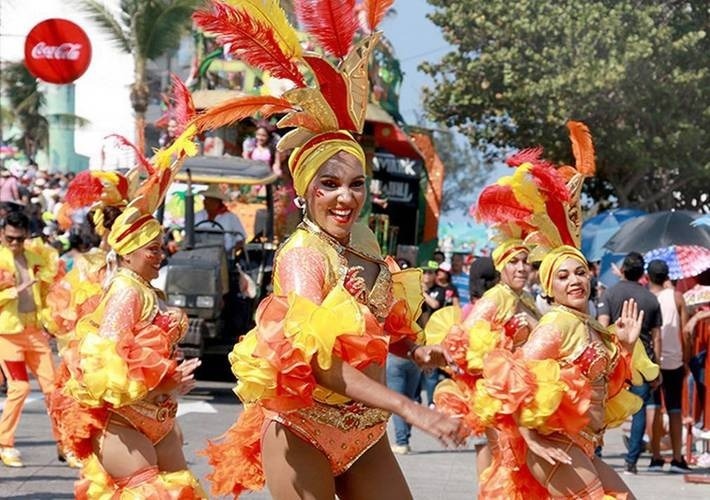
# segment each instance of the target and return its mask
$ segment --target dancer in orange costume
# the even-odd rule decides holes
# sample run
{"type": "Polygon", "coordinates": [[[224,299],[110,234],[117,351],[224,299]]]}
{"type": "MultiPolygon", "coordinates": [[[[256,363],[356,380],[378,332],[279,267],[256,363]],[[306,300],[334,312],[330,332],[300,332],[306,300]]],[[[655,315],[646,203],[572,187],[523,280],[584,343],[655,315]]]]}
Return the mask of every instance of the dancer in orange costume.
{"type": "Polygon", "coordinates": [[[190,360],[178,365],[175,359],[175,347],[187,328],[187,317],[179,309],[167,307],[162,293],[148,283],[156,277],[162,258],[162,229],[159,222],[151,215],[164,198],[166,191],[185,156],[197,152],[192,139],[196,130],[189,126],[174,143],[154,156],[152,165],[145,163],[149,176],[137,190],[132,201],[114,222],[108,235],[108,244],[117,256],[118,268],[94,312],[79,319],[65,356],[70,375],[64,390],[80,403],[91,417],[83,419],[90,425],[74,441],[74,450],[83,461],[82,476],[75,489],[77,498],[206,498],[197,480],[187,468],[179,435],[175,428],[178,395],[187,393],[194,386],[193,373],[199,364],[199,360],[190,360]]]}
{"type": "MultiPolygon", "coordinates": [[[[460,308],[445,308],[435,312],[426,328],[426,342],[430,345],[442,344],[457,363],[460,371],[452,374],[452,378],[442,382],[435,392],[434,399],[438,409],[453,415],[459,415],[461,398],[468,398],[475,390],[475,383],[480,378],[481,360],[475,361],[467,355],[467,351],[475,352],[477,343],[490,341],[499,347],[513,351],[523,345],[540,316],[535,306],[533,298],[524,290],[529,272],[528,249],[519,238],[508,238],[497,247],[492,256],[495,267],[500,274],[500,282],[487,291],[474,305],[468,316],[462,321],[460,308]]],[[[483,472],[491,465],[492,456],[500,460],[499,447],[506,443],[499,443],[495,429],[489,427],[483,431],[474,421],[469,421],[472,425],[469,432],[473,435],[477,456],[477,469],[480,485],[487,483],[483,472]]],[[[495,464],[488,473],[496,469],[495,464]]]]}
{"type": "Polygon", "coordinates": [[[489,222],[507,223],[508,211],[514,210],[527,229],[523,240],[530,245],[533,261],[543,255],[540,271],[542,291],[554,305],[552,311],[543,316],[524,344],[513,353],[506,349],[496,349],[493,342],[477,350],[475,357],[483,366],[472,395],[459,406],[466,419],[480,425],[495,426],[505,447],[501,447],[501,462],[494,464],[481,487],[481,498],[570,498],[601,499],[608,495],[623,497],[631,493],[618,475],[593,454],[607,428],[617,425],[639,408],[640,400],[625,390],[629,379],[657,375],[658,367],[649,361],[637,344],[641,316],[633,303],[627,304],[622,318],[613,329],[606,329],[588,316],[589,270],[583,256],[575,247],[580,241],[579,195],[584,177],[594,173],[593,149],[588,131],[583,124],[570,121],[569,125],[577,166],[556,168],[540,159],[541,150],[525,150],[514,175],[483,191],[482,195],[497,199],[498,206],[483,207],[485,217],[489,222]]]}
{"type": "Polygon", "coordinates": [[[60,270],[57,252],[39,239],[29,241],[29,219],[22,212],[14,212],[7,215],[0,233],[1,244],[0,249],[0,364],[8,385],[7,398],[0,419],[0,459],[4,465],[12,467],[23,467],[20,451],[14,447],[15,435],[25,401],[30,391],[28,368],[37,378],[46,401],[54,387],[55,370],[47,335],[42,326],[40,318],[49,286],[54,282],[60,270]]]}
{"type": "MultiPolygon", "coordinates": [[[[130,184],[127,178],[114,172],[96,172],[86,171],[80,173],[69,185],[65,201],[74,209],[92,205],[89,217],[90,225],[101,238],[100,246],[76,257],[73,269],[52,285],[47,296],[47,307],[43,310],[42,319],[47,329],[57,340],[60,357],[72,339],[77,321],[95,310],[100,301],[107,273],[108,235],[113,223],[127,203],[130,184]]],[[[50,414],[56,424],[60,449],[60,460],[66,461],[71,467],[80,468],[81,464],[73,450],[75,441],[90,428],[90,422],[85,422],[85,417],[90,419],[90,413],[84,411],[79,403],[64,392],[64,386],[69,377],[66,361],[62,360],[57,371],[54,390],[50,399],[50,414]]],[[[115,262],[111,271],[115,271],[115,262]]]]}
{"type": "MultiPolygon", "coordinates": [[[[415,342],[419,329],[416,322],[423,300],[419,270],[399,270],[394,262],[382,259],[374,234],[356,221],[366,199],[365,153],[351,133],[362,131],[369,90],[366,64],[379,35],[367,35],[353,48],[351,44],[357,24],[353,3],[334,15],[329,2],[296,2],[296,7],[306,27],[328,52],[342,61],[337,68],[322,56],[302,53],[298,38],[275,1],[256,7],[253,2],[239,1],[228,4],[213,2],[213,10],[196,15],[197,24],[231,46],[242,59],[270,72],[272,76],[290,79],[296,87],[280,98],[268,96],[236,99],[207,112],[196,120],[199,130],[216,127],[255,113],[287,112],[279,127],[297,127],[282,138],[277,147],[282,150],[295,148],[289,160],[299,207],[304,209],[304,221],[276,253],[273,295],[261,302],[256,315],[257,326],[236,345],[229,358],[238,381],[236,391],[247,408],[219,444],[211,444],[207,453],[216,470],[211,476],[214,494],[238,494],[267,485],[273,498],[393,498],[412,498],[385,436],[386,423],[392,412],[445,442],[454,444],[460,442],[459,421],[417,404],[381,384],[388,351],[430,366],[448,363],[442,348],[420,346],[415,342]],[[275,40],[268,56],[255,47],[249,30],[259,31],[262,40],[275,40]],[[299,67],[310,68],[319,86],[308,87],[299,67]]],[[[374,2],[370,26],[372,32],[386,9],[383,2],[374,2]]]]}

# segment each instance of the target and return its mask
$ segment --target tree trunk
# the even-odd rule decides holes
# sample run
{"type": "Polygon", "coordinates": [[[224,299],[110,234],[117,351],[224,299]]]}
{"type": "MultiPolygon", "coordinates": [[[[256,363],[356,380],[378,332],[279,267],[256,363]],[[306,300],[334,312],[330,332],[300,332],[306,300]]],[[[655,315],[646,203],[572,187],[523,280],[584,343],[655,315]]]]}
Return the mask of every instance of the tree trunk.
{"type": "Polygon", "coordinates": [[[146,154],[145,147],[145,115],[149,102],[149,89],[146,80],[146,60],[141,56],[135,53],[134,58],[134,82],[131,87],[130,98],[132,107],[134,111],[135,123],[135,143],[137,148],[142,154],[146,154]]]}

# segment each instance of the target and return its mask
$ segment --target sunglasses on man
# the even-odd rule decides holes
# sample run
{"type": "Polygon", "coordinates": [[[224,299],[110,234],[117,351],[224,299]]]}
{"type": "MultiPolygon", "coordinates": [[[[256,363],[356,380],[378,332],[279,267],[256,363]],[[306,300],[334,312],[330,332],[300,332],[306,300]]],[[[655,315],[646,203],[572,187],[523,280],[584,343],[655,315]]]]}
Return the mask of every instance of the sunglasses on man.
{"type": "Polygon", "coordinates": [[[8,243],[12,243],[14,242],[18,243],[22,243],[26,240],[26,236],[13,236],[5,235],[4,237],[8,243]]]}

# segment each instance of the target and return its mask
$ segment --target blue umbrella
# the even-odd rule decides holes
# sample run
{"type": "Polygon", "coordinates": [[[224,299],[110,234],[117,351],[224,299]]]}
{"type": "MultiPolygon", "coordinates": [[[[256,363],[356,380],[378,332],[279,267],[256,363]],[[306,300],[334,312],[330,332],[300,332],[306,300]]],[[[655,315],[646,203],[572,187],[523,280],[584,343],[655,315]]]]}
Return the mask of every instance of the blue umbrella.
{"type": "Polygon", "coordinates": [[[622,266],[623,261],[626,255],[625,253],[612,253],[607,251],[602,257],[601,260],[598,279],[604,286],[608,288],[614,285],[620,281],[620,278],[613,272],[613,265],[620,269],[622,266]]]}
{"type": "Polygon", "coordinates": [[[628,221],[632,219],[646,214],[643,210],[620,208],[622,209],[615,209],[604,212],[585,221],[582,227],[582,241],[581,250],[588,260],[593,261],[601,260],[606,250],[604,246],[609,239],[628,221]]]}

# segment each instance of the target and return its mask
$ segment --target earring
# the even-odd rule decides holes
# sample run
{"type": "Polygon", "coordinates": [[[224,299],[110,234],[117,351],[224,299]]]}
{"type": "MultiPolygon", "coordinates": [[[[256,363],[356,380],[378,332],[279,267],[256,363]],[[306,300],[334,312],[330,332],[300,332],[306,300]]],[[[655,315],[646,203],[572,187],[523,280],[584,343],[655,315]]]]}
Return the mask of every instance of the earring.
{"type": "Polygon", "coordinates": [[[303,197],[299,196],[293,200],[294,205],[298,208],[302,210],[305,210],[306,206],[306,201],[303,197]]]}

